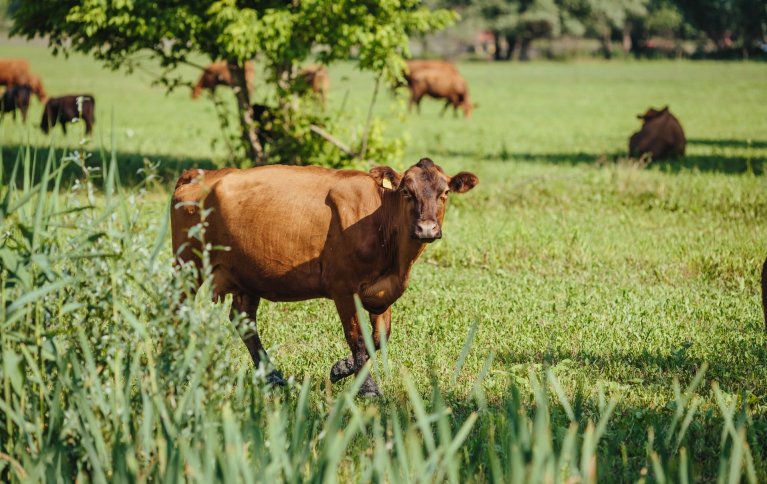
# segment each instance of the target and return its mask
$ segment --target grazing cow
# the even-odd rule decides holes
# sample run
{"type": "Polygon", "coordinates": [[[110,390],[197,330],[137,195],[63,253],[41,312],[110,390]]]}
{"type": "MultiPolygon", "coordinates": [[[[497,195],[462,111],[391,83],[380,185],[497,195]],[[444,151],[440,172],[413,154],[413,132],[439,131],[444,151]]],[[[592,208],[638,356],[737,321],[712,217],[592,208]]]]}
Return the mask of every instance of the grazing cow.
{"type": "Polygon", "coordinates": [[[47,100],[47,96],[45,92],[41,81],[39,77],[30,71],[28,62],[24,59],[0,59],[0,85],[5,85],[8,90],[17,85],[27,85],[31,87],[33,92],[43,104],[47,100]]]}
{"type": "MultiPolygon", "coordinates": [[[[368,173],[362,171],[275,165],[247,169],[191,170],[183,173],[177,184],[171,209],[172,245],[178,263],[191,262],[200,269],[200,241],[187,236],[190,228],[200,223],[199,201],[212,210],[206,219],[205,243],[231,248],[210,253],[214,299],[233,294],[233,307],[255,321],[260,298],[274,301],[296,301],[317,298],[328,298],[334,301],[351,354],[332,365],[330,380],[335,382],[360,371],[368,359],[354,300],[356,293],[369,314],[376,348],[382,331],[388,337],[391,325],[391,305],[405,292],[413,264],[428,244],[442,236],[442,224],[449,192],[460,194],[470,190],[480,182],[475,175],[464,171],[451,177],[425,157],[402,174],[387,167],[374,168],[368,173]]],[[[259,363],[263,349],[257,330],[243,338],[255,364],[259,363]]],[[[375,382],[368,375],[359,392],[365,396],[381,395],[375,382]]],[[[271,382],[281,382],[281,376],[276,371],[271,374],[271,382]]]]}
{"type": "Polygon", "coordinates": [[[765,260],[762,270],[761,278],[762,294],[762,300],[764,316],[765,324],[765,328],[767,331],[767,260],[765,260]]]}
{"type": "Polygon", "coordinates": [[[28,84],[31,88],[33,92],[40,102],[44,103],[47,101],[48,97],[45,91],[40,77],[31,72],[27,78],[28,84]]]}
{"type": "Polygon", "coordinates": [[[4,92],[0,101],[0,116],[7,112],[12,112],[14,121],[16,118],[16,110],[18,109],[22,114],[22,120],[26,123],[27,113],[29,107],[32,88],[26,85],[15,85],[4,92]]]}
{"type": "Polygon", "coordinates": [[[441,113],[443,116],[449,105],[453,106],[455,115],[458,108],[462,108],[465,117],[469,118],[475,106],[470,102],[467,84],[463,77],[455,70],[444,68],[431,68],[416,71],[410,74],[408,83],[411,93],[409,105],[409,111],[414,104],[420,112],[420,103],[422,98],[427,95],[436,99],[445,99],[445,105],[441,113]]]}
{"type": "MultiPolygon", "coordinates": [[[[211,64],[205,68],[194,88],[192,94],[192,99],[197,99],[201,94],[203,89],[206,89],[213,93],[218,85],[226,85],[232,87],[234,86],[232,78],[226,61],[219,61],[211,64]]],[[[255,67],[252,61],[245,62],[245,78],[248,91],[252,91],[255,74],[255,67]]]]}
{"type": "Polygon", "coordinates": [[[0,85],[4,85],[9,89],[16,85],[24,84],[30,75],[30,71],[28,61],[25,59],[0,59],[0,85]]]}
{"type": "Polygon", "coordinates": [[[297,89],[300,91],[310,90],[318,96],[324,106],[327,100],[327,96],[330,86],[329,76],[326,67],[319,65],[310,65],[301,69],[297,77],[297,89]]]}
{"type": "Polygon", "coordinates": [[[686,145],[686,138],[682,127],[678,120],[669,110],[667,106],[659,111],[651,108],[645,113],[636,116],[643,121],[642,129],[632,135],[629,141],[629,156],[639,157],[646,153],[650,153],[653,161],[684,156],[686,145]]]}
{"type": "Polygon", "coordinates": [[[41,122],[41,129],[46,133],[59,122],[63,131],[66,135],[66,123],[80,119],[84,120],[86,127],[86,134],[90,135],[92,132],[92,127],[94,123],[95,98],[92,95],[86,94],[80,95],[72,95],[50,98],[45,106],[41,122]]]}

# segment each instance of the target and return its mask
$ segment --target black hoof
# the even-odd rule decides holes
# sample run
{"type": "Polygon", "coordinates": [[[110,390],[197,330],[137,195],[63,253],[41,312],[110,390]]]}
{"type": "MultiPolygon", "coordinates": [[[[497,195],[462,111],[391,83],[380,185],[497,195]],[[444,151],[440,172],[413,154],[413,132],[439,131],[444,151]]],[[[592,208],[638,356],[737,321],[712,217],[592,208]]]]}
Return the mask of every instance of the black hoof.
{"type": "Polygon", "coordinates": [[[348,357],[347,358],[341,359],[336,362],[331,369],[330,374],[330,379],[332,383],[336,383],[342,379],[354,374],[354,367],[352,358],[348,357]]]}
{"type": "Polygon", "coordinates": [[[382,393],[372,378],[368,377],[363,384],[358,392],[358,396],[364,398],[377,398],[382,397],[382,393]]]}
{"type": "Polygon", "coordinates": [[[267,375],[266,380],[268,384],[275,386],[283,386],[288,385],[281,374],[278,370],[273,370],[267,375]]]}

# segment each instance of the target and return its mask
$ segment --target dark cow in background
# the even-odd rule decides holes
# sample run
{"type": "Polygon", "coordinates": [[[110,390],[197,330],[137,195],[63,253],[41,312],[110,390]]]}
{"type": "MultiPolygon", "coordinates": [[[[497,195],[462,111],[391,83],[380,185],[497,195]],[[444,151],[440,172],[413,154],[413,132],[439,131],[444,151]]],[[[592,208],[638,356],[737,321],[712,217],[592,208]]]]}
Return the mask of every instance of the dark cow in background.
{"type": "MultiPolygon", "coordinates": [[[[201,94],[203,89],[206,89],[213,93],[218,85],[234,86],[231,74],[226,61],[217,61],[206,67],[200,77],[193,89],[192,98],[197,99],[201,94]]],[[[252,91],[255,77],[255,67],[253,61],[247,61],[244,67],[246,84],[248,92],[252,91]]]]}
{"type": "Polygon", "coordinates": [[[252,115],[253,119],[258,125],[257,135],[260,144],[263,148],[269,143],[273,141],[274,137],[273,124],[275,119],[274,112],[275,108],[262,104],[257,103],[252,105],[252,115]]]}
{"type": "Polygon", "coordinates": [[[87,136],[91,134],[93,125],[95,121],[94,113],[95,107],[95,99],[92,95],[86,94],[81,95],[72,95],[50,98],[45,106],[40,126],[43,131],[46,133],[59,122],[64,133],[66,133],[66,123],[81,119],[85,123],[87,136]]]}
{"type": "Polygon", "coordinates": [[[468,87],[466,81],[454,68],[442,67],[434,67],[415,70],[407,76],[408,84],[411,94],[409,109],[414,105],[420,110],[420,103],[423,97],[427,96],[437,99],[445,99],[445,104],[441,112],[442,116],[451,104],[456,114],[458,107],[462,109],[465,117],[469,118],[476,105],[473,105],[469,98],[468,87]]]}
{"type": "MultiPolygon", "coordinates": [[[[392,304],[398,300],[408,286],[411,268],[428,243],[440,238],[449,193],[461,194],[472,189],[479,181],[475,175],[464,171],[451,177],[425,157],[402,174],[383,166],[370,171],[336,170],[313,166],[290,166],[272,165],[248,169],[190,170],[179,178],[171,207],[172,245],[178,263],[192,263],[200,270],[200,240],[188,236],[189,229],[200,223],[199,201],[212,210],[207,217],[206,244],[230,247],[229,251],[217,250],[210,253],[214,299],[233,294],[233,309],[247,314],[255,324],[260,298],[276,301],[295,301],[326,297],[334,301],[351,354],[337,361],[331,369],[330,378],[334,382],[359,372],[368,359],[354,297],[358,295],[364,308],[369,312],[375,347],[379,346],[381,332],[388,337],[391,327],[392,304]]],[[[264,351],[256,328],[242,337],[257,366],[264,351]]],[[[369,374],[359,391],[362,396],[373,396],[381,393],[369,374]]],[[[269,378],[274,382],[282,382],[280,375],[275,372],[269,378]]]]}
{"type": "Polygon", "coordinates": [[[29,107],[32,90],[31,86],[23,85],[17,85],[8,89],[4,92],[0,101],[0,113],[13,112],[13,118],[16,119],[16,110],[21,111],[22,116],[22,120],[26,122],[27,112],[29,107]]]}
{"type": "Polygon", "coordinates": [[[686,138],[682,127],[678,120],[669,110],[668,105],[660,110],[648,109],[646,113],[636,116],[644,122],[641,130],[633,134],[629,141],[629,155],[633,157],[639,157],[650,152],[653,161],[684,156],[686,145],[686,138]]]}

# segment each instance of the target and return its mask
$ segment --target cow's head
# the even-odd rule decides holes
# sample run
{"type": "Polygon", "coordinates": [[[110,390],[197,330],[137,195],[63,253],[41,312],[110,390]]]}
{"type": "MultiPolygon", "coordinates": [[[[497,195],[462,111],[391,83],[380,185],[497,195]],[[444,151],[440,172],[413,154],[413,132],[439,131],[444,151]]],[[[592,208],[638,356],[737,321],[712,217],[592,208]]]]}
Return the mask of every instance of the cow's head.
{"type": "Polygon", "coordinates": [[[644,114],[638,114],[637,117],[638,119],[642,119],[645,123],[651,120],[659,117],[668,112],[668,106],[666,106],[660,110],[657,110],[653,108],[649,108],[644,114]]]}
{"type": "Polygon", "coordinates": [[[463,102],[461,105],[465,118],[470,118],[472,113],[474,109],[480,106],[471,102],[467,94],[464,98],[463,102]]]}
{"type": "Polygon", "coordinates": [[[447,200],[449,193],[464,193],[470,190],[478,184],[479,180],[477,176],[468,172],[461,172],[452,177],[446,175],[442,169],[427,158],[423,158],[416,164],[411,167],[403,174],[399,174],[390,168],[384,167],[372,169],[371,174],[387,189],[391,189],[396,193],[403,205],[411,238],[424,242],[431,242],[442,237],[441,227],[444,217],[447,200]]]}

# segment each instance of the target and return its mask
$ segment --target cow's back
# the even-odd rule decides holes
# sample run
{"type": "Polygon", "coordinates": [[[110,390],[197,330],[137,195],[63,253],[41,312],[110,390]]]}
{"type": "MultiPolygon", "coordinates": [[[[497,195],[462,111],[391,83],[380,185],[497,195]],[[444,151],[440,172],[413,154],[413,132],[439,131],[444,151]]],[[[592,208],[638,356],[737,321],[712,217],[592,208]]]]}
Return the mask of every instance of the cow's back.
{"type": "MultiPolygon", "coordinates": [[[[298,167],[273,165],[245,170],[228,169],[204,173],[203,184],[185,181],[193,178],[193,173],[182,175],[174,195],[174,205],[194,203],[204,198],[204,207],[213,209],[207,219],[206,242],[230,249],[212,251],[211,263],[228,285],[244,288],[251,293],[274,300],[290,300],[325,296],[322,278],[322,260],[333,248],[328,243],[340,240],[333,232],[340,229],[334,222],[339,210],[334,205],[334,193],[341,192],[344,199],[343,216],[355,219],[373,211],[380,202],[375,181],[364,172],[331,170],[318,167],[298,167]]],[[[188,240],[186,232],[200,221],[199,210],[194,206],[174,208],[172,221],[174,252],[185,242],[191,244],[180,253],[180,259],[198,262],[191,249],[199,249],[199,242],[188,240]]]]}

